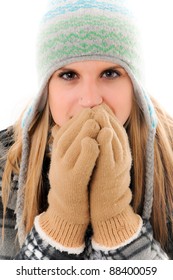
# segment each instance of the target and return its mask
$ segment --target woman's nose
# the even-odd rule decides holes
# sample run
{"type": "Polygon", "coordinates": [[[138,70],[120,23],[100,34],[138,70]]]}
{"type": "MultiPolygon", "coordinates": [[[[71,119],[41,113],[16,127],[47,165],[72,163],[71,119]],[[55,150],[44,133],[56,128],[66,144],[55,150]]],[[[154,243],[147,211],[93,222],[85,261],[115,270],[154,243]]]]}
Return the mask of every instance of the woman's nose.
{"type": "Polygon", "coordinates": [[[79,97],[79,105],[85,108],[91,108],[95,106],[100,105],[103,101],[103,99],[99,90],[95,85],[88,84],[87,86],[86,84],[84,88],[83,86],[83,89],[79,97]]]}

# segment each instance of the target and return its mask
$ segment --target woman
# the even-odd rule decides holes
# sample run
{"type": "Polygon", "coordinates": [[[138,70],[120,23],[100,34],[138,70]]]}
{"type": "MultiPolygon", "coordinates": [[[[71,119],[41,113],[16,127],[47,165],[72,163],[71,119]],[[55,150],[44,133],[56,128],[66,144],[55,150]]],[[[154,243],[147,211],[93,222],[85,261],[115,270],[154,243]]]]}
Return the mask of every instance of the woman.
{"type": "Polygon", "coordinates": [[[172,181],[173,153],[172,149],[173,137],[173,120],[147,95],[142,86],[141,58],[137,30],[134,19],[126,1],[74,1],[49,1],[48,11],[43,18],[38,39],[38,71],[40,83],[40,89],[36,99],[14,127],[1,132],[1,156],[2,190],[4,233],[3,231],[4,244],[1,250],[2,258],[29,259],[166,259],[173,258],[173,190],[172,181]],[[12,247],[16,234],[14,227],[17,231],[17,242],[12,253],[12,247]]]}

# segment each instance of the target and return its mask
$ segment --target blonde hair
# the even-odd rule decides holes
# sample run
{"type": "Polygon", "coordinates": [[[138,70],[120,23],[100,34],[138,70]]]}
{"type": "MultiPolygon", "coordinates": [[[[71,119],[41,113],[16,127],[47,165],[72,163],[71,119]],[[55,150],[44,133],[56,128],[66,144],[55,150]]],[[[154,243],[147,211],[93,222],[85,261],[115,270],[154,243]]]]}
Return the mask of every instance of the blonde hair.
{"type": "MultiPolygon", "coordinates": [[[[157,103],[154,99],[153,102],[158,118],[158,124],[154,146],[155,152],[154,186],[154,193],[153,208],[151,220],[155,238],[160,242],[163,247],[167,245],[168,235],[167,223],[170,221],[173,226],[173,221],[171,215],[173,212],[173,130],[173,121],[157,103]]],[[[25,199],[23,217],[23,221],[26,227],[26,233],[28,233],[33,225],[34,217],[40,212],[40,208],[42,197],[41,195],[43,182],[42,181],[42,176],[43,160],[46,155],[46,148],[48,141],[49,130],[50,130],[52,123],[49,112],[48,103],[41,115],[37,115],[35,119],[31,125],[29,133],[31,142],[30,145],[30,154],[28,164],[28,171],[25,186],[25,199]]],[[[140,214],[142,213],[142,208],[144,200],[145,182],[145,151],[147,136],[147,127],[143,113],[135,101],[133,102],[133,106],[130,118],[126,124],[126,129],[128,134],[131,147],[133,160],[132,171],[132,179],[131,186],[133,194],[133,199],[132,203],[135,211],[140,214]]],[[[19,173],[21,156],[22,142],[20,120],[15,127],[15,142],[11,147],[8,152],[2,183],[2,194],[4,209],[4,216],[7,205],[10,189],[10,182],[12,173],[19,173]]]]}
{"type": "MultiPolygon", "coordinates": [[[[40,194],[42,191],[43,182],[42,179],[42,170],[43,160],[45,156],[46,148],[47,144],[49,141],[49,131],[51,128],[52,119],[49,112],[49,106],[47,102],[44,110],[41,114],[37,114],[35,118],[31,124],[29,131],[30,141],[30,151],[29,155],[27,173],[25,185],[25,193],[24,208],[22,220],[26,227],[26,232],[29,232],[33,224],[34,217],[38,214],[41,202],[40,194]]],[[[14,128],[14,134],[15,142],[8,151],[7,158],[2,180],[2,198],[4,209],[4,218],[9,196],[10,192],[10,182],[12,174],[19,174],[22,148],[22,142],[21,125],[22,115],[20,119],[16,124],[14,128]]]]}
{"type": "MultiPolygon", "coordinates": [[[[151,218],[151,222],[153,229],[155,239],[159,241],[163,248],[167,246],[168,238],[168,227],[173,234],[173,171],[173,120],[153,98],[151,98],[154,105],[158,120],[154,145],[154,183],[153,206],[151,218]]],[[[145,155],[148,129],[142,112],[134,101],[130,118],[126,128],[129,139],[132,152],[133,161],[132,172],[132,183],[131,183],[133,194],[133,208],[137,213],[142,214],[144,201],[145,183],[145,155]]]]}

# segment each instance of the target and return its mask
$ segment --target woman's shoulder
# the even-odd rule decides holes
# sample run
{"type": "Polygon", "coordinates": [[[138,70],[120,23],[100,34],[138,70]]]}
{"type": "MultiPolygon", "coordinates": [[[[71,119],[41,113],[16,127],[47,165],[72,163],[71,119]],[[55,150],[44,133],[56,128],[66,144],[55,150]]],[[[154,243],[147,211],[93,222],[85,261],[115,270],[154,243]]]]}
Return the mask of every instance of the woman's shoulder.
{"type": "Polygon", "coordinates": [[[1,193],[2,179],[4,168],[6,160],[6,155],[9,149],[14,142],[14,130],[12,126],[11,126],[6,129],[0,131],[0,196],[1,198],[1,193]]]}
{"type": "MultiPolygon", "coordinates": [[[[12,126],[0,131],[0,198],[1,196],[2,178],[4,170],[4,168],[6,160],[6,155],[9,149],[12,145],[14,142],[14,130],[13,126],[12,126]]],[[[17,175],[13,175],[12,177],[11,184],[11,190],[9,195],[9,199],[7,208],[14,210],[15,209],[17,193],[18,185],[18,177],[17,175]]]]}
{"type": "Polygon", "coordinates": [[[1,176],[1,172],[5,162],[6,154],[9,149],[14,142],[14,133],[13,126],[11,126],[5,129],[0,131],[0,174],[1,176]]]}
{"type": "Polygon", "coordinates": [[[11,126],[5,129],[0,131],[0,154],[1,156],[2,151],[8,149],[8,147],[10,147],[14,142],[14,131],[13,126],[11,126]]]}
{"type": "Polygon", "coordinates": [[[5,129],[0,131],[0,164],[1,166],[4,157],[7,151],[14,142],[14,131],[13,126],[11,126],[5,129]]]}
{"type": "Polygon", "coordinates": [[[14,131],[13,126],[11,126],[5,129],[0,131],[0,169],[4,164],[5,160],[5,156],[7,152],[11,146],[14,142],[14,131]]]}

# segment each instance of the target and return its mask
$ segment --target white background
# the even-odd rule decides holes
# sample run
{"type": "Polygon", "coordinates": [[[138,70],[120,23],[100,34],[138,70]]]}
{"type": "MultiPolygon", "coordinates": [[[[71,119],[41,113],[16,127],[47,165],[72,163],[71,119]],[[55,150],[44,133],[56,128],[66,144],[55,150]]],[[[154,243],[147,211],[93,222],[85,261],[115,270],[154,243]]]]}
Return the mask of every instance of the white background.
{"type": "MultiPolygon", "coordinates": [[[[46,0],[9,0],[0,2],[0,129],[6,128],[8,125],[13,124],[20,114],[23,109],[34,95],[37,90],[37,83],[35,65],[35,41],[39,20],[45,8],[46,0]]],[[[144,36],[144,41],[143,43],[145,52],[146,78],[147,87],[150,93],[159,100],[171,115],[173,116],[173,52],[173,27],[172,4],[172,0],[131,0],[138,12],[144,36]]]]}

